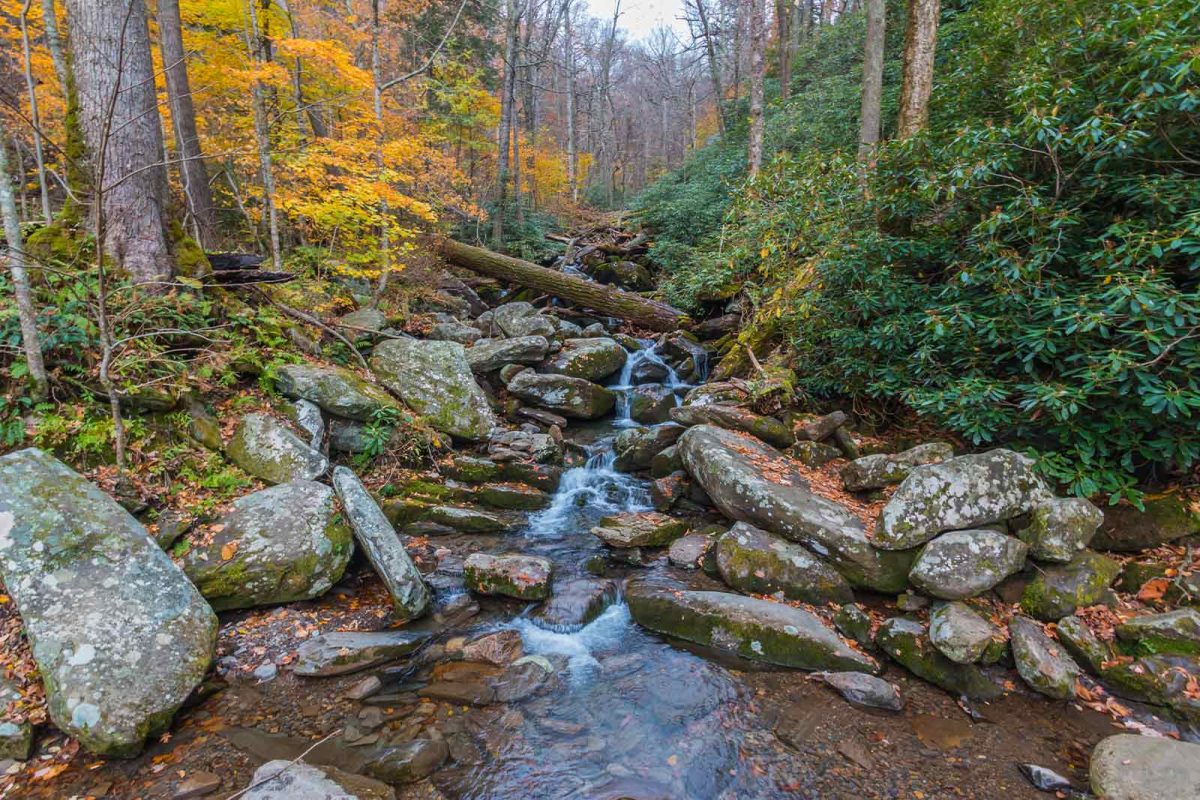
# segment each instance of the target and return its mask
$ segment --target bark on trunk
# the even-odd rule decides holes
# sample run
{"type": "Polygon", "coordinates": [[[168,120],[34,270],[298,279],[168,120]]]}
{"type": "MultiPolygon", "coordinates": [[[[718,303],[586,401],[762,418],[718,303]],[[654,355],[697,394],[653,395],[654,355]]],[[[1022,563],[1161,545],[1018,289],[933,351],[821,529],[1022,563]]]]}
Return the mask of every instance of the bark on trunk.
{"type": "Polygon", "coordinates": [[[898,125],[898,138],[906,138],[919,132],[927,123],[929,102],[932,90],[937,31],[940,13],[940,0],[908,0],[908,14],[903,57],[903,78],[898,125]]]}
{"type": "Polygon", "coordinates": [[[578,278],[525,261],[447,239],[436,242],[441,256],[451,263],[469,270],[553,295],[578,306],[625,319],[638,326],[657,331],[674,331],[691,323],[684,313],[665,304],[647,299],[639,295],[578,278]]]}
{"type": "Polygon", "coordinates": [[[170,281],[174,268],[166,224],[167,172],[162,160],[163,138],[158,110],[145,5],[143,0],[68,0],[67,6],[71,22],[71,43],[83,132],[93,160],[103,147],[105,167],[103,185],[93,186],[93,202],[100,200],[105,218],[103,242],[106,253],[139,284],[170,281]]]}
{"type": "Polygon", "coordinates": [[[867,27],[864,51],[864,67],[861,100],[859,157],[868,155],[880,138],[881,124],[881,99],[885,36],[885,0],[866,0],[867,27]]]}
{"type": "Polygon", "coordinates": [[[69,96],[70,90],[69,68],[63,49],[62,41],[57,24],[57,17],[54,0],[42,0],[43,18],[43,25],[45,36],[46,46],[50,54],[56,75],[60,85],[61,96],[65,98],[69,96]]]}
{"type": "Polygon", "coordinates": [[[209,179],[200,144],[183,43],[179,0],[158,0],[160,44],[175,136],[180,164],[179,171],[185,199],[198,241],[206,250],[216,247],[216,219],[209,179]]]}
{"type": "MultiPolygon", "coordinates": [[[[282,268],[282,259],[278,215],[274,199],[275,188],[269,126],[267,114],[267,88],[263,81],[256,80],[252,92],[255,131],[263,189],[263,201],[268,227],[271,252],[274,269],[279,272],[282,268]]],[[[251,26],[249,45],[256,63],[268,63],[271,59],[269,36],[261,26],[255,6],[261,0],[248,0],[248,7],[251,26]]],[[[269,3],[263,2],[263,9],[267,8],[269,3]]]]}
{"type": "Polygon", "coordinates": [[[507,189],[509,178],[511,129],[511,105],[513,101],[513,82],[516,60],[517,27],[519,20],[518,4],[513,0],[506,0],[506,28],[504,61],[501,85],[501,105],[498,136],[497,165],[497,198],[492,221],[492,241],[494,246],[502,247],[504,223],[507,201],[507,189]]]}
{"type": "Polygon", "coordinates": [[[571,2],[567,0],[565,11],[565,42],[566,92],[566,123],[567,127],[566,138],[568,187],[572,203],[578,202],[577,154],[576,130],[574,38],[573,31],[571,2]]]}
{"type": "Polygon", "coordinates": [[[710,79],[714,94],[714,102],[716,106],[719,131],[723,137],[726,129],[724,102],[724,92],[720,72],[720,65],[717,56],[713,33],[710,26],[704,4],[705,0],[694,0],[700,24],[705,47],[710,79]]]}
{"type": "Polygon", "coordinates": [[[793,51],[792,42],[792,28],[795,0],[776,0],[775,5],[778,55],[778,74],[780,98],[786,101],[790,95],[791,64],[793,51]]]}
{"type": "Polygon", "coordinates": [[[751,0],[750,17],[750,117],[748,147],[749,177],[753,178],[757,176],[761,167],[763,155],[764,111],[764,71],[765,25],[764,0],[751,0]]]}
{"type": "Polygon", "coordinates": [[[28,25],[28,17],[32,0],[25,0],[20,17],[23,51],[23,68],[30,107],[30,116],[32,124],[32,135],[36,168],[38,173],[40,197],[44,219],[48,225],[52,218],[46,170],[41,135],[41,126],[39,109],[32,70],[31,47],[28,25]]]}

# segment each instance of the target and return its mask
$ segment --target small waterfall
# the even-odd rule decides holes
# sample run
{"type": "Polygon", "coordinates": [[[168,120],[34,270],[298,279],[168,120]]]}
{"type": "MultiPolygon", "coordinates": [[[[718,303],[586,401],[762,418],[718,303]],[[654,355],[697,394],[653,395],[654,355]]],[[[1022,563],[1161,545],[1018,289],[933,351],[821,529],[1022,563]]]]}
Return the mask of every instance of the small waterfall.
{"type": "Polygon", "coordinates": [[[652,511],[648,490],[642,481],[614,469],[615,455],[612,447],[613,437],[606,437],[591,447],[585,466],[569,469],[564,473],[550,506],[530,517],[528,521],[529,535],[535,537],[560,537],[570,532],[571,524],[582,508],[591,514],[601,516],[627,511],[652,511]]]}
{"type": "MultiPolygon", "coordinates": [[[[634,370],[643,363],[647,363],[659,366],[665,371],[665,376],[661,382],[663,386],[677,393],[692,388],[693,384],[682,381],[674,368],[663,359],[649,340],[638,340],[647,345],[639,350],[629,351],[625,363],[614,384],[607,387],[618,394],[613,423],[618,427],[636,427],[640,424],[630,417],[630,394],[636,387],[633,381],[634,370]]],[[[703,361],[702,373],[707,373],[707,357],[703,361]]]]}

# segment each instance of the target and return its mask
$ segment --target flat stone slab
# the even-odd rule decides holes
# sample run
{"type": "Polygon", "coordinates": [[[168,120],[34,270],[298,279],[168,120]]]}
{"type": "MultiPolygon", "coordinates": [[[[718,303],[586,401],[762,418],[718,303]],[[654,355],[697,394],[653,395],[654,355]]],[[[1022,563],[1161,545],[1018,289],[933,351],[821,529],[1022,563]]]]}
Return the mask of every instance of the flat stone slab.
{"type": "Polygon", "coordinates": [[[601,519],[598,526],[592,528],[591,533],[599,538],[608,546],[618,548],[650,547],[665,546],[686,533],[689,527],[688,523],[657,512],[628,512],[601,519]]]}
{"type": "Polygon", "coordinates": [[[549,596],[553,565],[548,559],[517,554],[492,555],[483,553],[474,553],[465,558],[463,570],[464,580],[468,589],[479,594],[490,595],[501,595],[523,600],[542,600],[549,596]]]}
{"type": "Polygon", "coordinates": [[[345,772],[329,766],[315,766],[299,761],[274,760],[264,764],[256,770],[250,781],[251,788],[242,796],[242,800],[394,800],[395,792],[390,786],[372,778],[345,772]]]}
{"type": "Polygon", "coordinates": [[[296,674],[310,677],[340,675],[359,671],[391,661],[397,660],[413,652],[430,637],[427,633],[398,630],[374,632],[333,632],[316,636],[305,641],[297,650],[298,657],[293,669],[296,674]]]}

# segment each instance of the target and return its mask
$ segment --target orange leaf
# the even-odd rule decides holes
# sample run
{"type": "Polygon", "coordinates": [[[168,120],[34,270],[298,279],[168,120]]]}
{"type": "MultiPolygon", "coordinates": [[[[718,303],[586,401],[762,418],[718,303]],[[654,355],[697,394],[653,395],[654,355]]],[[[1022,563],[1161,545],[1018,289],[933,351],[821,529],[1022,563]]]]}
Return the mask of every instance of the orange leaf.
{"type": "Polygon", "coordinates": [[[220,554],[223,561],[229,561],[235,554],[238,547],[238,541],[235,540],[227,543],[222,548],[220,554]]]}

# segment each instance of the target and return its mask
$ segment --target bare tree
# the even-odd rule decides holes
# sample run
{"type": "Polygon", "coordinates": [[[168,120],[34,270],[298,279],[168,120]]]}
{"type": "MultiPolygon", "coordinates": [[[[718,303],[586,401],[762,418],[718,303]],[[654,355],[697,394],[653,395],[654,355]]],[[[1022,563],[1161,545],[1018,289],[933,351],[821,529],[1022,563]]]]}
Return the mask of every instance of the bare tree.
{"type": "Polygon", "coordinates": [[[766,34],[764,0],[750,0],[749,18],[750,22],[750,119],[748,141],[748,171],[751,178],[756,177],[761,169],[763,153],[764,113],[764,55],[766,34]]]}
{"type": "MultiPolygon", "coordinates": [[[[721,68],[717,53],[716,33],[710,21],[710,16],[705,4],[705,0],[686,0],[687,6],[695,15],[694,20],[693,39],[699,39],[703,44],[707,59],[719,129],[723,136],[727,126],[724,113],[724,90],[721,75],[721,68]]],[[[689,14],[687,18],[692,28],[693,17],[689,14]]]]}
{"type": "Polygon", "coordinates": [[[492,239],[495,246],[500,247],[503,239],[504,216],[507,210],[508,188],[510,177],[510,160],[512,131],[512,105],[515,100],[515,75],[517,64],[517,41],[522,8],[516,0],[507,0],[506,5],[504,62],[501,83],[501,105],[497,146],[497,194],[495,210],[493,214],[492,239]]]}
{"type": "Polygon", "coordinates": [[[922,130],[928,121],[929,103],[932,92],[937,33],[940,13],[940,0],[908,0],[908,13],[903,56],[903,78],[897,134],[901,138],[907,138],[922,130]]]}
{"type": "Polygon", "coordinates": [[[781,100],[787,100],[790,95],[790,87],[794,41],[793,26],[795,19],[797,5],[795,0],[775,0],[775,21],[777,36],[777,66],[781,100]]]}
{"type": "Polygon", "coordinates": [[[860,156],[868,154],[879,140],[881,133],[881,101],[885,38],[885,18],[886,0],[866,0],[867,25],[864,50],[864,64],[861,99],[859,148],[860,156]]]}
{"type": "MultiPolygon", "coordinates": [[[[275,202],[275,184],[267,105],[268,88],[262,79],[254,81],[252,95],[255,133],[263,190],[263,203],[267,221],[273,267],[277,271],[282,270],[282,257],[278,214],[275,202]]],[[[261,25],[256,4],[261,2],[263,11],[269,10],[271,0],[247,0],[248,18],[247,44],[256,63],[261,65],[270,62],[272,58],[269,32],[261,25]]]]}
{"type": "Polygon", "coordinates": [[[42,141],[40,115],[35,83],[32,71],[31,46],[28,25],[28,16],[31,6],[32,0],[25,0],[20,13],[20,23],[23,51],[23,69],[30,108],[30,115],[33,143],[33,150],[38,176],[40,196],[44,220],[48,223],[52,220],[51,209],[42,141]]]}

